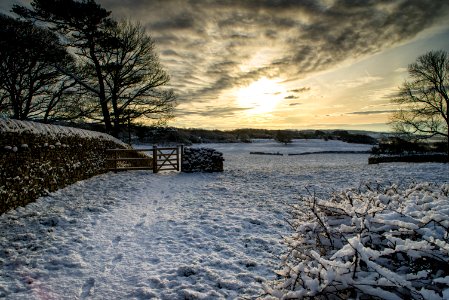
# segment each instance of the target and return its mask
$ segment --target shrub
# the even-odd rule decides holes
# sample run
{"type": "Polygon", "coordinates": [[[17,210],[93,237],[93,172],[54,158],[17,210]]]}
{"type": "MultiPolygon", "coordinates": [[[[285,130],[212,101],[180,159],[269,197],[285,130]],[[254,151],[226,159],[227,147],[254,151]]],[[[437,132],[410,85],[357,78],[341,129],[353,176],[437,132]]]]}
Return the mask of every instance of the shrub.
{"type": "Polygon", "coordinates": [[[381,155],[385,154],[389,155],[412,154],[418,154],[427,153],[432,151],[430,144],[421,142],[413,142],[405,140],[400,138],[395,137],[387,140],[381,141],[377,147],[372,147],[372,153],[376,155],[381,155]]]}
{"type": "Polygon", "coordinates": [[[339,137],[339,139],[343,141],[348,143],[367,144],[372,145],[377,144],[377,139],[374,138],[369,136],[370,135],[358,134],[351,134],[347,135],[344,135],[339,137]]]}
{"type": "Polygon", "coordinates": [[[267,289],[272,296],[285,299],[297,298],[322,299],[434,299],[449,298],[449,206],[449,183],[439,187],[427,183],[414,185],[407,189],[400,189],[395,185],[385,188],[368,186],[362,190],[349,190],[333,194],[329,199],[323,200],[313,196],[302,197],[298,205],[293,206],[291,224],[295,233],[284,240],[289,250],[282,258],[282,269],[277,272],[280,278],[267,289]]]}
{"type": "Polygon", "coordinates": [[[290,132],[283,130],[278,130],[274,137],[274,140],[280,143],[282,143],[286,145],[290,143],[292,143],[292,135],[290,132]]]}

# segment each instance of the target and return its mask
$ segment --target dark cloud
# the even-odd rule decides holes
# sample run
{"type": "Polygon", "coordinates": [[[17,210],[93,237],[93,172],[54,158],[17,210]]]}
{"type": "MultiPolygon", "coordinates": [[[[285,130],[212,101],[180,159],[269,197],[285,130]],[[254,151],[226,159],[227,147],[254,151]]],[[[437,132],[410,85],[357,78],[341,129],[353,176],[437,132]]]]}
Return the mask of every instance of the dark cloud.
{"type": "Polygon", "coordinates": [[[352,115],[364,115],[381,114],[397,112],[397,110],[374,110],[372,111],[360,111],[347,113],[347,114],[352,115]]]}
{"type": "MultiPolygon", "coordinates": [[[[131,18],[141,22],[154,38],[161,53],[162,63],[166,65],[180,96],[183,101],[204,101],[216,98],[226,90],[247,84],[262,77],[280,77],[286,80],[304,77],[313,72],[326,70],[351,59],[359,58],[374,54],[411,39],[424,30],[436,24],[446,24],[449,7],[449,2],[445,0],[365,0],[337,0],[333,1],[305,0],[163,0],[130,0],[125,2],[117,0],[97,0],[106,8],[112,10],[115,16],[131,18]],[[264,49],[270,50],[265,59],[253,61],[251,59],[264,49]],[[189,81],[190,76],[201,80],[189,81]]],[[[300,93],[307,90],[299,89],[290,93],[300,93]]]]}
{"type": "Polygon", "coordinates": [[[300,88],[294,89],[289,90],[289,92],[296,93],[300,93],[308,91],[310,91],[311,88],[309,87],[304,87],[300,88]]]}
{"type": "Polygon", "coordinates": [[[153,35],[153,38],[156,42],[159,47],[160,48],[164,48],[164,51],[173,51],[177,52],[173,49],[176,49],[176,45],[179,45],[182,40],[176,36],[172,34],[162,35],[157,33],[153,35]],[[171,47],[173,48],[168,48],[171,47]]]}
{"type": "Polygon", "coordinates": [[[275,30],[271,29],[267,29],[265,32],[265,36],[270,39],[276,39],[278,36],[278,32],[275,30]]]}
{"type": "Polygon", "coordinates": [[[224,107],[215,107],[207,106],[203,108],[195,110],[187,110],[177,111],[176,114],[178,116],[191,116],[193,115],[205,117],[232,117],[238,114],[242,111],[248,110],[249,108],[224,107]]]}
{"type": "Polygon", "coordinates": [[[194,19],[192,15],[188,15],[182,14],[169,19],[164,20],[160,20],[154,23],[150,24],[150,28],[153,30],[170,30],[189,29],[194,28],[195,23],[194,19]]]}
{"type": "Polygon", "coordinates": [[[161,54],[165,56],[178,56],[178,53],[172,49],[169,49],[161,51],[161,54]]]}
{"type": "Polygon", "coordinates": [[[313,124],[309,124],[310,128],[321,128],[338,130],[354,128],[355,130],[359,129],[361,125],[372,129],[370,130],[377,131],[382,131],[386,132],[392,130],[388,128],[387,128],[384,123],[366,123],[362,124],[340,123],[326,123],[323,127],[323,123],[317,123],[313,124]]]}
{"type": "Polygon", "coordinates": [[[299,72],[310,72],[324,69],[348,59],[378,52],[402,41],[413,38],[417,33],[430,26],[447,13],[448,3],[443,1],[363,1],[363,6],[357,1],[336,1],[335,5],[324,11],[314,10],[314,15],[320,17],[318,21],[299,27],[296,36],[287,40],[290,54],[280,60],[286,63],[292,63],[296,65],[299,72]]]}
{"type": "MultiPolygon", "coordinates": [[[[307,77],[311,73],[330,69],[349,60],[369,56],[410,40],[423,31],[437,24],[447,24],[449,5],[448,0],[253,0],[95,0],[119,18],[127,18],[140,22],[155,40],[162,63],[171,76],[170,87],[175,89],[180,103],[195,102],[206,107],[176,113],[184,115],[205,116],[235,116],[245,108],[221,108],[219,101],[222,95],[248,85],[262,77],[282,79],[284,83],[307,77]]],[[[303,104],[296,100],[311,87],[298,87],[287,91],[285,99],[291,108],[303,104]]],[[[384,114],[392,112],[376,105],[373,110],[349,112],[350,115],[384,114]]],[[[0,9],[12,6],[8,2],[29,3],[29,0],[0,0],[0,9]]],[[[392,93],[381,97],[380,101],[386,101],[398,95],[392,93]]]]}

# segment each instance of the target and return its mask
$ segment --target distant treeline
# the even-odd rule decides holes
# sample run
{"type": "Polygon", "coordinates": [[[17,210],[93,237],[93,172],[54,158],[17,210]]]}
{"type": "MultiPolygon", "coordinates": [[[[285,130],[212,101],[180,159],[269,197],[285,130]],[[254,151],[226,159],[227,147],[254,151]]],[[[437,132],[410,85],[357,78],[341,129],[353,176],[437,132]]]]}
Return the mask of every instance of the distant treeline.
{"type": "Polygon", "coordinates": [[[274,139],[281,131],[284,135],[288,135],[292,139],[313,139],[336,140],[340,140],[351,143],[372,144],[377,144],[377,139],[372,137],[368,134],[354,133],[342,130],[330,130],[326,131],[316,130],[278,130],[256,129],[239,129],[226,131],[218,130],[212,130],[189,128],[191,129],[177,128],[163,128],[153,127],[137,126],[131,129],[131,135],[140,142],[151,143],[180,143],[184,144],[203,143],[228,143],[237,142],[250,143],[254,139],[274,139]]]}
{"type": "MultiPolygon", "coordinates": [[[[198,143],[234,143],[238,142],[245,143],[250,143],[254,139],[274,139],[280,132],[294,139],[310,139],[341,140],[349,143],[370,144],[374,145],[378,143],[377,139],[369,135],[370,132],[338,130],[279,130],[257,129],[214,130],[191,128],[159,127],[152,126],[136,125],[131,124],[130,128],[123,129],[119,134],[119,138],[126,143],[130,142],[135,143],[173,144],[174,143],[188,145],[198,143]]],[[[97,124],[78,123],[66,122],[59,122],[57,124],[104,132],[104,126],[97,124]]]]}
{"type": "MultiPolygon", "coordinates": [[[[294,139],[310,139],[339,140],[350,143],[365,144],[373,145],[372,154],[376,156],[389,155],[387,156],[433,153],[443,153],[447,152],[447,144],[443,141],[438,142],[420,141],[418,135],[416,140],[407,140],[388,133],[383,134],[379,133],[364,131],[330,130],[278,130],[256,129],[239,129],[226,131],[220,130],[212,130],[193,128],[157,127],[153,126],[131,125],[129,129],[125,128],[119,134],[119,138],[126,143],[170,144],[180,144],[189,145],[199,143],[250,143],[255,139],[274,139],[281,133],[294,139]]],[[[95,124],[64,122],[60,122],[57,124],[91,130],[105,132],[105,128],[100,124],[95,124]]]]}

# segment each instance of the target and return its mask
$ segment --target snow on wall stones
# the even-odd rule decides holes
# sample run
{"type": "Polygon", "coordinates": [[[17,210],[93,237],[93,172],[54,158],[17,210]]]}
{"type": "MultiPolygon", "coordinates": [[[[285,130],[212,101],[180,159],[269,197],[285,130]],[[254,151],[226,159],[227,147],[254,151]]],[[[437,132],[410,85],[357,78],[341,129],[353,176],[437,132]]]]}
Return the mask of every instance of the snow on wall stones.
{"type": "Polygon", "coordinates": [[[182,156],[182,165],[181,170],[184,172],[223,172],[223,163],[224,159],[222,153],[210,148],[184,148],[184,152],[182,156]]]}
{"type": "Polygon", "coordinates": [[[125,144],[109,135],[102,133],[74,128],[7,119],[0,119],[0,214],[19,206],[23,206],[35,200],[40,196],[83,179],[106,172],[105,163],[105,148],[126,148],[125,144]]]}

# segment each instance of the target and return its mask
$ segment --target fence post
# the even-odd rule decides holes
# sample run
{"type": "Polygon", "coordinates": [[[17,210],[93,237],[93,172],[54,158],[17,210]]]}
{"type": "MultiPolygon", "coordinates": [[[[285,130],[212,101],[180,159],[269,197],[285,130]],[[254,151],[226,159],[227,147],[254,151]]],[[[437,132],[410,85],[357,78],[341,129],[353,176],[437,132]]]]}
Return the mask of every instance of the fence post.
{"type": "Polygon", "coordinates": [[[182,144],[178,146],[179,153],[178,154],[178,171],[182,170],[182,159],[184,152],[184,145],[182,144]]]}
{"type": "Polygon", "coordinates": [[[114,151],[114,160],[115,158],[114,165],[115,167],[114,172],[117,173],[118,167],[118,159],[117,161],[118,157],[118,151],[114,151]]]}
{"type": "Polygon", "coordinates": [[[176,150],[176,157],[177,161],[176,170],[179,171],[180,169],[180,147],[181,146],[177,145],[176,150]]]}
{"type": "Polygon", "coordinates": [[[157,173],[158,171],[157,160],[158,162],[157,157],[157,146],[155,145],[153,145],[153,173],[157,173]]]}

